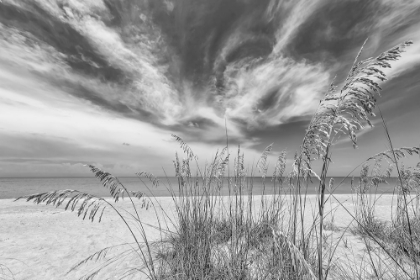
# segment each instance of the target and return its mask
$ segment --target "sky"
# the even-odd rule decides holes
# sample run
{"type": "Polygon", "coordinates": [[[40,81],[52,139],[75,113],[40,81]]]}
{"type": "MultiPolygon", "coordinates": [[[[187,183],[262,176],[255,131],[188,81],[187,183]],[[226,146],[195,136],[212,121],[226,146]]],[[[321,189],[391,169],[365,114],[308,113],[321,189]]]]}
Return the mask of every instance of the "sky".
{"type": "MultiPolygon", "coordinates": [[[[148,171],[158,176],[174,174],[172,161],[176,152],[183,154],[171,133],[180,136],[198,156],[200,165],[208,164],[216,151],[224,148],[228,134],[230,152],[235,155],[238,144],[245,154],[246,164],[250,173],[266,145],[275,143],[270,158],[272,167],[279,152],[287,149],[290,166],[295,152],[299,150],[306,128],[318,105],[333,80],[339,85],[345,78],[363,42],[368,39],[360,59],[375,56],[409,39],[415,42],[387,72],[389,80],[381,84],[383,90],[378,102],[391,134],[395,146],[419,146],[420,139],[420,0],[294,0],[89,0],[1,0],[0,5],[0,177],[58,177],[91,176],[84,164],[93,164],[119,176],[133,176],[135,172],[148,171]]],[[[355,150],[347,137],[341,138],[334,144],[330,176],[344,176],[369,156],[388,148],[380,120],[372,118],[375,127],[362,130],[358,133],[359,148],[355,150]]]]}

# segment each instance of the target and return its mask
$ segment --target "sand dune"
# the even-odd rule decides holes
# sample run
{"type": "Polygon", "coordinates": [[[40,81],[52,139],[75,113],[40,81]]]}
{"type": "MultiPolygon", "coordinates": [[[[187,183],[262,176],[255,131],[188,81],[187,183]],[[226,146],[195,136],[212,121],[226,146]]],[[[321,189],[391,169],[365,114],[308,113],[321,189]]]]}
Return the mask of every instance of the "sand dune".
{"type": "MultiPolygon", "coordinates": [[[[0,200],[0,262],[8,267],[16,280],[33,279],[77,279],[87,273],[92,272],[101,265],[103,261],[93,262],[67,274],[71,267],[91,254],[105,247],[133,241],[130,233],[117,215],[110,211],[106,213],[101,223],[81,219],[74,213],[50,206],[36,205],[22,201],[5,200],[0,200]]],[[[336,208],[334,214],[335,225],[341,229],[346,228],[353,218],[333,199],[327,203],[327,214],[329,207],[336,208]]],[[[390,220],[392,196],[386,195],[378,199],[376,212],[379,219],[390,220]]],[[[103,275],[110,276],[131,268],[140,266],[140,259],[134,255],[129,261],[121,263],[103,271],[103,275]]],[[[156,212],[162,219],[164,215],[159,211],[141,209],[139,214],[145,223],[157,226],[156,212]]],[[[159,203],[164,206],[164,210],[170,217],[174,212],[174,204],[171,198],[167,197],[158,198],[159,203]]],[[[349,211],[353,212],[354,208],[350,194],[336,196],[346,207],[349,211]]],[[[363,250],[363,246],[357,246],[359,238],[347,232],[347,239],[353,242],[352,246],[353,250],[363,250]]],[[[159,239],[159,232],[150,227],[146,227],[148,236],[152,239],[159,239]]],[[[307,211],[312,212],[315,207],[315,196],[310,196],[309,202],[313,207],[308,207],[307,211]]],[[[129,201],[124,201],[117,204],[125,209],[130,209],[129,201]]]]}

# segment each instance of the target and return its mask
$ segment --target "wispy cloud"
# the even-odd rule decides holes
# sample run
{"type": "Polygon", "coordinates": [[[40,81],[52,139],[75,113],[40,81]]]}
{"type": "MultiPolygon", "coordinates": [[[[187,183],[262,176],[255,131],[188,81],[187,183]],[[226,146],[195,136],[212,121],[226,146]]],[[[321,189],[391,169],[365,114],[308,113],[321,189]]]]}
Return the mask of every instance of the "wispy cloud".
{"type": "Polygon", "coordinates": [[[237,74],[230,79],[234,79],[233,85],[227,92],[224,102],[227,109],[227,115],[232,118],[239,118],[247,121],[249,127],[257,126],[261,125],[266,126],[272,126],[287,122],[292,118],[312,113],[317,107],[319,99],[326,90],[330,80],[330,76],[326,69],[321,65],[298,62],[282,57],[281,57],[262,63],[254,68],[247,70],[241,67],[226,70],[237,74]]]}
{"type": "MultiPolygon", "coordinates": [[[[137,149],[148,157],[162,158],[171,153],[165,142],[171,133],[179,134],[206,154],[210,145],[224,145],[226,141],[225,123],[231,144],[241,143],[250,149],[259,149],[277,137],[290,145],[298,143],[297,139],[317,106],[333,77],[337,75],[339,80],[344,77],[363,41],[370,38],[362,57],[373,56],[405,40],[411,39],[417,41],[388,72],[389,77],[396,79],[404,77],[412,84],[420,78],[414,71],[420,64],[420,2],[415,0],[399,2],[388,0],[360,1],[304,1],[249,0],[245,1],[147,0],[120,1],[44,0],[25,1],[3,0],[0,4],[0,111],[14,118],[0,120],[1,132],[24,140],[10,140],[7,145],[17,156],[7,155],[7,159],[34,159],[53,160],[44,157],[48,144],[40,145],[38,154],[19,154],[13,147],[13,141],[22,146],[22,151],[39,139],[30,133],[48,134],[52,137],[48,143],[56,142],[66,147],[70,144],[62,139],[73,139],[71,151],[81,148],[85,155],[74,153],[82,162],[92,157],[108,163],[118,154],[109,153],[106,159],[98,154],[114,149],[121,153],[121,164],[126,165],[132,149],[137,149]],[[272,131],[290,133],[294,136],[280,136],[272,131]],[[157,145],[155,155],[147,152],[157,145]],[[89,148],[99,153],[88,154],[89,148]]],[[[386,88],[393,89],[392,81],[384,85],[385,99],[390,108],[396,109],[386,88]]],[[[57,159],[77,160],[72,155],[63,153],[57,159]]]]}

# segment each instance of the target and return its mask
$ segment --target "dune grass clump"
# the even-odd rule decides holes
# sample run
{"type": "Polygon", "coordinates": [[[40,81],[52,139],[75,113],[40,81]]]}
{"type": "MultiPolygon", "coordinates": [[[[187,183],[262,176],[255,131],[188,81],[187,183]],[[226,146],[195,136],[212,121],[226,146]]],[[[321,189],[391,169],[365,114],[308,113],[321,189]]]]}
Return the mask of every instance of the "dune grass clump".
{"type": "Polygon", "coordinates": [[[403,257],[409,260],[415,260],[418,262],[420,259],[420,222],[417,217],[410,220],[411,228],[413,232],[412,239],[410,237],[408,226],[408,224],[381,223],[380,229],[376,229],[375,231],[371,231],[377,238],[384,242],[391,252],[396,256],[400,258],[403,257]]]}
{"type": "MultiPolygon", "coordinates": [[[[332,212],[326,212],[327,202],[334,198],[334,181],[327,182],[333,147],[336,140],[347,134],[355,147],[357,143],[356,133],[366,125],[372,125],[369,118],[375,115],[376,100],[381,90],[379,82],[387,80],[382,68],[391,68],[390,62],[398,59],[403,51],[412,42],[408,41],[373,58],[358,61],[363,47],[357,55],[346,79],[338,86],[332,84],[319,106],[308,126],[300,149],[293,160],[292,171],[286,175],[286,152],[279,152],[271,182],[267,182],[268,156],[272,151],[272,144],[266,148],[255,166],[263,178],[263,192],[256,194],[253,188],[253,169],[247,170],[244,165],[244,155],[239,147],[235,155],[231,155],[228,143],[222,151],[217,153],[210,164],[200,169],[197,156],[181,137],[173,135],[186,156],[180,160],[177,154],[173,162],[178,186],[168,186],[176,212],[158,215],[158,210],[165,210],[153,196],[147,196],[142,192],[130,192],[116,177],[94,166],[89,166],[92,172],[110,192],[114,202],[73,190],[56,191],[26,196],[19,199],[58,206],[63,205],[66,210],[77,211],[78,215],[93,220],[98,216],[100,222],[106,208],[111,209],[120,217],[131,234],[133,241],[125,252],[106,262],[104,266],[85,276],[90,279],[97,277],[105,266],[114,264],[115,258],[138,257],[143,265],[124,272],[123,277],[136,274],[144,275],[153,280],[168,279],[344,279],[362,279],[368,277],[383,279],[397,275],[399,279],[419,279],[417,264],[419,260],[418,233],[418,184],[420,176],[417,169],[401,168],[399,161],[402,156],[420,153],[418,148],[406,148],[394,149],[384,120],[383,121],[391,149],[369,158],[362,167],[359,183],[356,187],[356,209],[353,213],[340,202],[340,206],[355,220],[357,234],[362,237],[366,248],[366,262],[362,262],[363,273],[341,270],[335,259],[336,249],[344,243],[344,250],[349,247],[343,236],[348,232],[335,226],[332,212]],[[376,198],[370,194],[391,176],[392,169],[397,170],[399,181],[396,195],[398,200],[396,215],[391,227],[378,220],[375,215],[376,198]],[[140,212],[143,208],[156,212],[156,218],[159,225],[160,236],[151,240],[145,228],[151,226],[142,222],[140,212]],[[311,180],[319,181],[315,208],[310,217],[307,193],[311,180]],[[410,215],[409,190],[417,191],[417,209],[410,215]],[[118,208],[115,203],[124,197],[128,198],[133,211],[118,208]],[[396,248],[407,255],[407,263],[401,263],[395,252],[386,244],[395,244],[396,248]],[[385,257],[393,266],[376,265],[374,253],[385,257]],[[267,183],[273,186],[272,196],[264,196],[267,183]],[[314,170],[313,162],[321,160],[321,170],[314,170]],[[382,160],[388,162],[388,169],[382,170],[382,160]],[[369,165],[373,161],[375,166],[369,174],[369,165]],[[229,196],[221,196],[224,189],[228,190],[229,196]],[[334,239],[326,231],[334,233],[338,238],[334,239]],[[383,273],[379,271],[379,267],[386,269],[383,273]],[[325,220],[331,214],[331,220],[325,220]]],[[[81,261],[74,269],[101,258],[114,248],[106,248],[81,261]]],[[[160,184],[159,180],[150,173],[140,171],[139,177],[150,181],[152,188],[160,184]]]]}
{"type": "Polygon", "coordinates": [[[415,265],[420,259],[420,218],[418,208],[420,185],[420,173],[419,164],[415,167],[405,167],[396,161],[400,160],[405,157],[420,154],[420,147],[405,147],[397,149],[385,151],[373,156],[366,161],[361,170],[360,177],[360,182],[356,189],[357,203],[356,213],[359,223],[357,230],[362,235],[372,235],[383,243],[393,255],[398,258],[403,257],[407,258],[415,265]],[[385,183],[390,176],[392,171],[395,167],[399,167],[399,176],[394,189],[396,204],[391,221],[382,221],[376,218],[375,212],[377,198],[376,191],[381,183],[385,183]],[[369,174],[369,160],[374,162],[373,170],[369,174]],[[383,169],[383,162],[387,162],[387,168],[383,169]],[[372,195],[367,193],[372,190],[374,190],[372,195]]]}
{"type": "MultiPolygon", "coordinates": [[[[238,158],[234,159],[235,164],[234,175],[223,184],[223,174],[226,161],[224,156],[225,150],[220,155],[216,155],[213,162],[203,172],[202,176],[198,175],[192,178],[190,170],[190,160],[184,160],[181,165],[177,156],[174,163],[179,185],[179,197],[173,196],[176,210],[177,222],[173,234],[164,239],[165,246],[158,253],[157,259],[160,263],[157,279],[300,279],[312,273],[312,268],[288,239],[283,232],[289,229],[284,228],[285,216],[285,206],[281,192],[268,199],[262,196],[261,209],[255,210],[254,204],[257,197],[252,191],[252,181],[248,178],[243,165],[244,158],[238,147],[238,158]],[[224,198],[220,192],[222,187],[227,187],[232,195],[224,198]]],[[[283,152],[278,159],[276,173],[279,177],[283,175],[286,157],[283,152]]],[[[263,153],[258,164],[263,173],[267,171],[265,159],[272,148],[268,147],[263,153]]],[[[182,146],[187,145],[181,141],[182,146]]]]}

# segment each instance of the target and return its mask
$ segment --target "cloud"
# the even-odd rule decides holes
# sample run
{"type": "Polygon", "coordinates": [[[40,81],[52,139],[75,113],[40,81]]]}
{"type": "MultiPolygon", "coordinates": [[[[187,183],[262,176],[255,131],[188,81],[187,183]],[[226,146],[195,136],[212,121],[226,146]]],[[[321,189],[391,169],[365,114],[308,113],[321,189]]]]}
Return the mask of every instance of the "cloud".
{"type": "Polygon", "coordinates": [[[135,110],[151,112],[165,124],[173,124],[173,117],[178,114],[180,107],[175,88],[169,80],[162,73],[161,66],[157,65],[157,57],[150,53],[152,47],[156,47],[152,41],[147,37],[138,44],[124,42],[122,36],[99,20],[91,15],[92,11],[87,7],[83,10],[78,10],[77,16],[71,12],[71,6],[63,6],[53,5],[49,2],[40,1],[35,4],[4,5],[6,15],[3,19],[9,26],[10,22],[8,17],[16,11],[22,11],[31,21],[31,26],[25,24],[21,18],[13,29],[3,25],[2,28],[12,40],[4,39],[6,52],[4,56],[23,67],[36,71],[39,75],[47,80],[52,80],[59,86],[66,86],[77,89],[79,85],[89,89],[84,97],[88,99],[113,104],[118,111],[119,104],[135,110]],[[30,59],[41,61],[41,66],[24,62],[29,53],[36,53],[30,59]],[[25,42],[26,38],[30,38],[33,44],[39,47],[32,47],[25,42]],[[14,56],[9,55],[13,52],[14,56]]]}
{"type": "Polygon", "coordinates": [[[304,22],[305,23],[317,10],[317,9],[321,7],[324,1],[307,1],[303,0],[286,3],[283,3],[278,1],[272,0],[271,3],[272,9],[268,8],[267,11],[273,14],[273,17],[286,17],[281,26],[276,32],[276,37],[277,41],[274,48],[274,54],[278,54],[281,53],[285,46],[286,46],[292,41],[294,36],[304,22]]]}
{"type": "Polygon", "coordinates": [[[227,115],[235,119],[239,118],[247,121],[249,126],[272,126],[287,122],[294,117],[311,114],[316,109],[319,100],[323,93],[327,90],[330,79],[330,75],[322,65],[310,64],[303,62],[299,63],[284,57],[279,57],[257,66],[251,70],[238,69],[232,70],[237,74],[231,78],[236,81],[233,85],[227,92],[225,102],[227,109],[227,115]]]}
{"type": "Polygon", "coordinates": [[[399,3],[387,0],[381,0],[375,2],[374,6],[375,12],[371,20],[373,21],[370,34],[370,43],[367,50],[369,52],[374,52],[383,51],[409,40],[414,40],[414,45],[410,46],[398,61],[392,63],[392,68],[385,71],[391,79],[420,64],[420,35],[418,31],[420,27],[420,22],[418,19],[420,15],[420,2],[414,0],[410,0],[399,3]]]}
{"type": "MultiPolygon", "coordinates": [[[[257,19],[268,12],[267,3],[220,5],[210,12],[205,5],[184,13],[202,12],[204,18],[196,23],[198,28],[213,30],[201,44],[213,44],[218,36],[223,38],[220,46],[208,50],[207,58],[186,56],[176,48],[192,49],[192,43],[171,42],[169,37],[174,35],[164,19],[160,21],[153,16],[157,10],[167,6],[167,2],[158,4],[154,10],[147,10],[144,1],[127,4],[96,1],[89,3],[78,1],[37,1],[30,3],[9,0],[1,4],[5,14],[0,18],[3,37],[2,43],[5,51],[2,60],[32,72],[40,79],[75,96],[85,99],[108,110],[113,110],[127,116],[148,121],[156,125],[173,127],[184,124],[189,125],[194,124],[194,119],[205,119],[223,128],[224,113],[234,119],[250,120],[250,125],[272,125],[292,117],[289,111],[298,108],[297,114],[313,111],[313,102],[299,102],[300,97],[310,94],[307,88],[311,87],[311,76],[302,88],[293,88],[288,92],[274,81],[265,86],[266,93],[259,99],[255,89],[266,78],[273,80],[279,76],[276,72],[288,71],[296,66],[299,71],[304,69],[306,64],[281,57],[270,57],[259,65],[252,60],[247,62],[241,60],[278,53],[279,39],[290,41],[289,36],[280,36],[273,26],[277,23],[257,19]],[[243,14],[237,13],[230,21],[231,30],[223,31],[224,25],[214,25],[217,12],[226,9],[234,11],[241,7],[247,7],[243,14]],[[283,114],[273,116],[273,112],[260,114],[260,108],[273,107],[282,111],[280,104],[269,104],[270,100],[278,103],[286,98],[292,103],[283,114]],[[220,103],[214,98],[213,83],[213,75],[223,77],[224,102],[220,103]],[[214,65],[200,78],[196,76],[191,77],[186,74],[195,68],[187,69],[186,65],[214,65]],[[232,108],[232,104],[238,101],[238,96],[232,96],[232,84],[239,84],[240,102],[247,102],[246,108],[232,108]],[[258,23],[272,30],[265,35],[250,31],[258,23]],[[254,81],[254,85],[244,84],[243,80],[255,74],[259,76],[254,81]],[[141,12],[140,17],[129,16],[128,9],[141,12]],[[193,79],[197,78],[208,82],[199,84],[193,79]],[[238,76],[231,72],[242,71],[238,76]],[[277,116],[284,120],[274,121],[277,116]]],[[[303,20],[290,17],[284,20],[284,26],[296,29],[303,20]]],[[[314,87],[317,92],[329,74],[321,73],[314,87]]],[[[175,13],[180,9],[190,7],[189,1],[166,11],[175,13]]],[[[301,77],[295,82],[289,74],[288,88],[303,81],[301,77]]],[[[307,65],[309,71],[322,72],[319,65],[307,65]]],[[[219,16],[221,21],[227,23],[229,14],[219,16]]],[[[193,39],[200,39],[199,34],[186,32],[193,39]]],[[[295,10],[305,7],[301,4],[289,8],[295,10]]],[[[317,99],[316,93],[309,98],[317,99]]]]}
{"type": "MultiPolygon", "coordinates": [[[[123,1],[41,0],[28,1],[4,0],[0,5],[0,109],[12,119],[0,120],[0,130],[23,138],[20,148],[10,150],[23,159],[49,159],[40,155],[48,150],[48,145],[39,145],[39,154],[21,154],[31,142],[38,143],[37,136],[22,136],[23,132],[49,135],[71,151],[81,150],[91,157],[109,164],[112,156],[121,160],[121,166],[129,164],[128,152],[137,149],[148,157],[154,157],[149,148],[157,145],[155,158],[164,158],[171,150],[161,142],[172,133],[178,134],[206,155],[211,145],[225,146],[227,133],[231,144],[241,144],[249,149],[262,149],[277,138],[289,147],[295,146],[333,77],[337,75],[337,83],[344,79],[364,39],[370,38],[361,58],[376,55],[409,38],[417,41],[387,73],[393,79],[403,78],[406,83],[415,87],[419,79],[415,71],[420,64],[420,3],[415,0],[408,0],[403,3],[387,0],[361,1],[303,1],[248,0],[244,1],[148,0],[123,1]],[[113,149],[123,154],[119,156],[109,151],[113,149]],[[128,138],[131,148],[123,147],[128,138]],[[63,139],[74,139],[71,145],[63,139]],[[89,154],[88,149],[99,153],[89,154]]],[[[384,100],[392,107],[391,91],[384,90],[384,100]]],[[[396,90],[392,79],[383,87],[396,90]]],[[[76,160],[68,153],[56,158],[76,160]]],[[[81,154],[75,153],[82,162],[87,158],[81,154]]],[[[9,154],[8,159],[20,159],[9,154]]]]}

